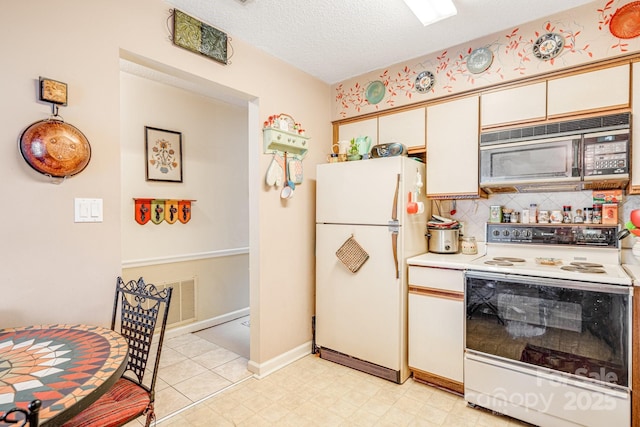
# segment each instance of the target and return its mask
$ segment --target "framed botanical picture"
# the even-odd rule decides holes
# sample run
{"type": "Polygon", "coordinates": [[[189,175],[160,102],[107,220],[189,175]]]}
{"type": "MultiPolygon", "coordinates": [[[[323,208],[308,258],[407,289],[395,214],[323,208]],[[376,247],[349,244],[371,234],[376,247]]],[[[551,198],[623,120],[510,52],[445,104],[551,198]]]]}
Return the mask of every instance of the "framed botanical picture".
{"type": "Polygon", "coordinates": [[[181,133],[179,132],[145,126],[146,177],[146,181],[159,181],[182,182],[183,178],[182,173],[182,142],[181,133]]]}

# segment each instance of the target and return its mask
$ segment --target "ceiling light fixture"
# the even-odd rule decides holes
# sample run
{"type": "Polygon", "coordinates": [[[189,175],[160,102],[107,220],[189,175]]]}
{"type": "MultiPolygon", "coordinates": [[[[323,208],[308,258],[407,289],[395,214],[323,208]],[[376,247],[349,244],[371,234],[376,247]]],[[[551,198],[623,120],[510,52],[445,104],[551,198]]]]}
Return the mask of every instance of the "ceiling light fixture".
{"type": "Polygon", "coordinates": [[[457,14],[457,10],[452,0],[404,0],[405,2],[422,23],[425,27],[426,26],[446,18],[453,16],[457,14]]]}

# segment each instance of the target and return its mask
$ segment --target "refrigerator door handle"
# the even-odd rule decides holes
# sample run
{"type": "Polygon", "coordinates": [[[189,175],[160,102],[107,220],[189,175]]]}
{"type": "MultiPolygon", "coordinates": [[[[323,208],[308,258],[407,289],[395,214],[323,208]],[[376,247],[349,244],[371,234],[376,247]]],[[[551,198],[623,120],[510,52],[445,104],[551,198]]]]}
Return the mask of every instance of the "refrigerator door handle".
{"type": "Polygon", "coordinates": [[[397,174],[397,178],[396,187],[393,200],[391,219],[394,221],[398,220],[397,212],[398,204],[399,189],[400,181],[400,174],[397,174]]]}
{"type": "Polygon", "coordinates": [[[399,276],[399,272],[398,251],[398,231],[397,230],[393,231],[392,231],[391,235],[392,243],[392,247],[394,260],[396,272],[396,277],[398,280],[399,276]]]}

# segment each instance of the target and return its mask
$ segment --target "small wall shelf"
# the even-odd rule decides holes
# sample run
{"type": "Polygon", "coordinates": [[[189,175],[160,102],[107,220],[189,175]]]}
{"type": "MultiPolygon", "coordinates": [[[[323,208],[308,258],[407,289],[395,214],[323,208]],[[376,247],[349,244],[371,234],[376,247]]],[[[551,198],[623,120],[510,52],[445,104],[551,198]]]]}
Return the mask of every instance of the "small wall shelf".
{"type": "Polygon", "coordinates": [[[277,152],[283,153],[286,152],[290,155],[297,157],[299,159],[303,159],[306,155],[308,148],[307,143],[309,139],[308,137],[274,128],[263,128],[264,152],[266,154],[277,152]]]}
{"type": "Polygon", "coordinates": [[[264,122],[263,132],[264,154],[271,154],[276,153],[282,155],[286,152],[290,156],[301,160],[305,157],[308,150],[308,141],[310,138],[305,136],[301,125],[294,120],[290,115],[282,113],[278,115],[269,116],[268,120],[264,122]]]}

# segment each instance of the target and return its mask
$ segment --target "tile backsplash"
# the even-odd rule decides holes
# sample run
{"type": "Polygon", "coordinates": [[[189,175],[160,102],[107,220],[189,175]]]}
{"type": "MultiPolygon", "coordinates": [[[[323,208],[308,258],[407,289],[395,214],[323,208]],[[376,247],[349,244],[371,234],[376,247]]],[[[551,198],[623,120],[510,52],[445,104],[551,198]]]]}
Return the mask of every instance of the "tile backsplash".
{"type": "MultiPolygon", "coordinates": [[[[492,195],[486,199],[467,199],[454,201],[446,200],[433,201],[432,208],[433,213],[458,220],[464,225],[463,234],[467,236],[475,236],[478,241],[485,241],[485,225],[489,219],[490,206],[498,205],[518,211],[526,209],[533,203],[537,204],[539,210],[562,210],[563,205],[571,205],[575,216],[576,209],[593,206],[593,196],[592,191],[582,191],[580,192],[529,193],[515,193],[492,195]],[[455,207],[455,214],[450,213],[455,207]]],[[[640,209],[640,196],[631,196],[623,195],[618,212],[618,223],[623,226],[628,220],[630,212],[635,209],[640,209]]],[[[622,247],[627,248],[632,247],[637,238],[632,235],[622,240],[622,247]]]]}

